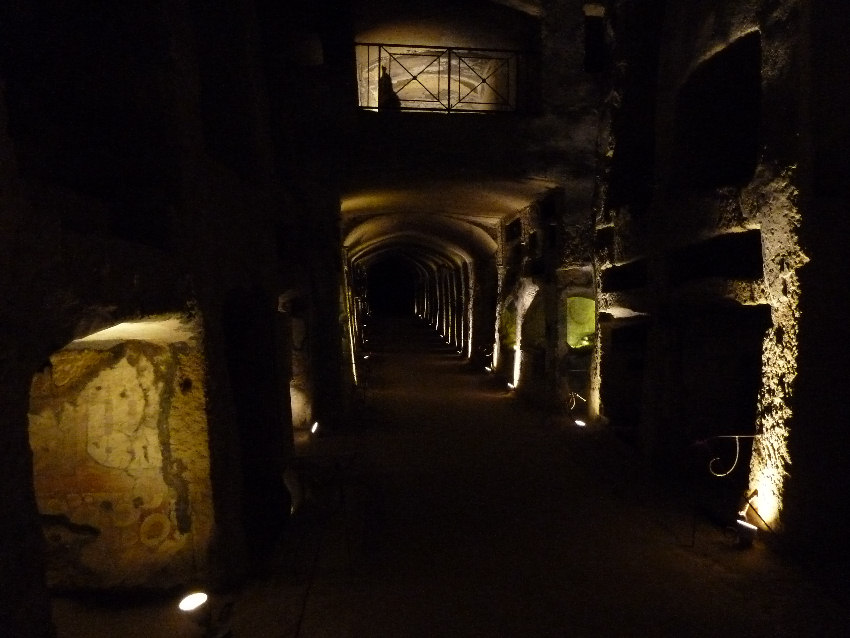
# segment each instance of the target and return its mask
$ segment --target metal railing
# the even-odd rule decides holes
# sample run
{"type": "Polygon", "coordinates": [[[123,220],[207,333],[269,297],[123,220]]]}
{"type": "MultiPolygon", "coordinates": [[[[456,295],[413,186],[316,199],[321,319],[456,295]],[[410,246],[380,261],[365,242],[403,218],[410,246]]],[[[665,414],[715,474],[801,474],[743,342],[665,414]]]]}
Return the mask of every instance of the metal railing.
{"type": "Polygon", "coordinates": [[[371,43],[356,43],[356,51],[359,95],[359,107],[370,110],[431,111],[444,112],[502,112],[517,110],[517,79],[520,61],[520,52],[511,50],[463,48],[371,43]]]}

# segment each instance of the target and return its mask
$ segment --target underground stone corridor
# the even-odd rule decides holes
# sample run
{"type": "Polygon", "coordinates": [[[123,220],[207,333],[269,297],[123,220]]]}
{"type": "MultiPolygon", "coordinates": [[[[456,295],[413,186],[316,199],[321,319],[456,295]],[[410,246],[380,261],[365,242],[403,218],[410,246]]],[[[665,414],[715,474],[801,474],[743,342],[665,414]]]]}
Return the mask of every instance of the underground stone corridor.
{"type": "MultiPolygon", "coordinates": [[[[371,371],[353,432],[325,432],[299,445],[294,462],[305,497],[293,514],[276,552],[244,587],[212,597],[213,614],[223,611],[221,627],[235,637],[554,636],[721,636],[841,636],[850,629],[850,615],[835,591],[829,594],[797,568],[781,561],[763,541],[743,550],[721,528],[692,509],[687,491],[660,487],[624,444],[603,429],[582,428],[522,404],[496,376],[474,369],[419,318],[371,316],[368,325],[371,371]]],[[[53,602],[59,637],[201,636],[201,628],[176,611],[176,598],[109,604],[59,597],[53,602]]]]}
{"type": "Polygon", "coordinates": [[[847,119],[850,13],[815,0],[599,0],[257,0],[58,3],[14,0],[0,4],[0,480],[0,635],[18,638],[253,636],[848,635],[846,573],[850,567],[847,400],[848,374],[846,255],[850,129],[847,119]],[[209,605],[184,616],[174,603],[196,587],[211,593],[209,605]]]}

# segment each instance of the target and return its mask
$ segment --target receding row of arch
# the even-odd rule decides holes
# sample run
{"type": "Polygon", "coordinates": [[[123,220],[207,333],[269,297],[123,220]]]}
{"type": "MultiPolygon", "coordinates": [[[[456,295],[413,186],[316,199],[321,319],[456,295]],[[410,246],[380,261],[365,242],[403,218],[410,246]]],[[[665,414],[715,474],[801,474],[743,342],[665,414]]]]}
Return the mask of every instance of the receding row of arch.
{"type": "Polygon", "coordinates": [[[441,210],[444,192],[438,195],[427,213],[427,196],[411,199],[411,209],[403,213],[404,198],[389,199],[373,192],[367,200],[358,196],[344,203],[343,210],[348,213],[348,228],[343,237],[349,344],[353,381],[358,386],[358,366],[372,350],[365,333],[369,312],[381,307],[374,288],[375,272],[384,270],[409,272],[402,311],[419,316],[433,326],[449,346],[481,370],[485,368],[503,378],[509,388],[541,396],[544,401],[558,401],[564,384],[587,394],[590,363],[587,356],[596,338],[596,306],[587,272],[563,277],[565,284],[558,284],[541,266],[557,252],[561,239],[547,216],[545,202],[554,201],[557,191],[543,188],[518,207],[503,205],[489,215],[480,207],[463,216],[456,208],[441,210]],[[589,310],[577,320],[575,307],[582,300],[589,310]],[[574,368],[581,368],[581,375],[572,374],[574,368]]]}
{"type": "Polygon", "coordinates": [[[480,342],[487,338],[486,329],[492,334],[492,322],[485,321],[484,316],[488,309],[482,306],[487,294],[487,286],[480,286],[488,271],[493,272],[497,243],[490,232],[470,221],[446,216],[389,214],[367,218],[354,227],[345,238],[346,296],[348,302],[353,376],[357,381],[358,350],[365,345],[363,331],[366,316],[375,306],[374,290],[370,291],[368,273],[381,267],[382,263],[394,261],[406,266],[412,274],[411,289],[406,310],[428,321],[442,336],[448,345],[467,357],[472,357],[480,342]],[[475,329],[479,324],[483,329],[476,334],[475,329]]]}

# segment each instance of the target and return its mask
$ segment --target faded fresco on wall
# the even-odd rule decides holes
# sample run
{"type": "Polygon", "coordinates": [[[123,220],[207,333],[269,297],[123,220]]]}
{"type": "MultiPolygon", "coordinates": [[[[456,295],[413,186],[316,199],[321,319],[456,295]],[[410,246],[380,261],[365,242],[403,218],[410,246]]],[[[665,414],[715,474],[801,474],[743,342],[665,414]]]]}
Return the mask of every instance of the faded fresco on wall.
{"type": "Polygon", "coordinates": [[[202,356],[185,343],[156,344],[142,341],[127,341],[99,346],[74,344],[50,357],[50,365],[34,377],[31,390],[30,443],[33,451],[35,488],[48,548],[48,579],[53,586],[91,587],[112,586],[165,586],[183,581],[204,566],[212,516],[209,480],[209,460],[203,390],[202,356]]]}

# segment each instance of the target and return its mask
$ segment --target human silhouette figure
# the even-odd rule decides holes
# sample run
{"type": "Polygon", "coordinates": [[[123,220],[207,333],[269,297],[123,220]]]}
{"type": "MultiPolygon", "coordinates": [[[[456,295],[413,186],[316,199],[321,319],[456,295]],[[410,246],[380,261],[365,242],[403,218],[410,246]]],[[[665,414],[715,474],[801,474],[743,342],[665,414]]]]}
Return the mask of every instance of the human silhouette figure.
{"type": "Polygon", "coordinates": [[[379,78],[378,89],[378,106],[379,110],[398,110],[401,106],[400,101],[393,88],[392,81],[386,67],[381,65],[381,74],[379,78]]]}

